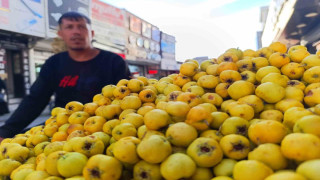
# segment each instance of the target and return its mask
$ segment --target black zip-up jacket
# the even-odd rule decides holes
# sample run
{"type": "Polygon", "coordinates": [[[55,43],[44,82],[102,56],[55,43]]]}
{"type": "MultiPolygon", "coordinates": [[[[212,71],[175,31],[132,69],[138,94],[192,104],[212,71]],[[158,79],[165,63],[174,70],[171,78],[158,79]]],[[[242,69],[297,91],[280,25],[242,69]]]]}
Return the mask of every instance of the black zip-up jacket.
{"type": "Polygon", "coordinates": [[[49,102],[51,96],[55,93],[55,107],[65,107],[66,104],[71,101],[78,101],[84,103],[92,102],[93,96],[101,92],[102,88],[106,85],[111,84],[117,84],[118,81],[122,79],[129,79],[130,73],[126,63],[119,55],[106,51],[100,50],[99,54],[91,60],[83,62],[78,62],[72,59],[67,52],[63,52],[50,57],[41,68],[40,75],[31,87],[29,95],[25,96],[18,108],[0,129],[0,137],[7,138],[19,133],[26,127],[36,118],[39,116],[49,102]]]}

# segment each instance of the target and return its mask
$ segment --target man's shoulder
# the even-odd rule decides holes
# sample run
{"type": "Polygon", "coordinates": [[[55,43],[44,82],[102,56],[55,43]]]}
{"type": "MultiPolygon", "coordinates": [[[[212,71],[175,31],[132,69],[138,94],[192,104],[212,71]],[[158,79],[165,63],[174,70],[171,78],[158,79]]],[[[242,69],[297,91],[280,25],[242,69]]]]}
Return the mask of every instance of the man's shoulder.
{"type": "Polygon", "coordinates": [[[61,52],[56,54],[55,54],[50,57],[47,59],[47,63],[57,63],[59,61],[64,59],[68,57],[68,53],[66,52],[61,52]]]}
{"type": "Polygon", "coordinates": [[[101,54],[104,60],[105,59],[120,59],[118,58],[122,59],[122,57],[115,53],[108,51],[99,49],[101,54]]]}

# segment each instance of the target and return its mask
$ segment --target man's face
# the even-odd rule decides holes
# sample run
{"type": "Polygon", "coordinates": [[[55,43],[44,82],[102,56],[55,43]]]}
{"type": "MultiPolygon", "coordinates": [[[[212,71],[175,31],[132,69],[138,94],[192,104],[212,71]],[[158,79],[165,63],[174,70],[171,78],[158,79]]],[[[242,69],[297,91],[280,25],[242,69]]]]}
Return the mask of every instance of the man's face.
{"type": "Polygon", "coordinates": [[[94,34],[89,24],[87,24],[86,20],[82,18],[80,19],[63,19],[59,29],[58,34],[66,44],[69,49],[74,50],[83,50],[91,47],[91,43],[93,34],[94,34]]]}

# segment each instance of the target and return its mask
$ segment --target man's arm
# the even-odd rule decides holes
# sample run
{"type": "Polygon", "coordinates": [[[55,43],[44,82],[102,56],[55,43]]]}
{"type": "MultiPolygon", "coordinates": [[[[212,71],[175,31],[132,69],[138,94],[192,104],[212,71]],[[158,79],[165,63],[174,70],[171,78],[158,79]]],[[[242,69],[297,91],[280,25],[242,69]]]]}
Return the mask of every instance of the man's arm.
{"type": "Polygon", "coordinates": [[[45,62],[41,70],[40,75],[31,87],[29,95],[25,96],[19,106],[11,116],[0,129],[0,137],[4,138],[11,137],[20,132],[31,123],[34,119],[38,117],[48,103],[53,92],[54,88],[52,75],[52,66],[45,62]]]}

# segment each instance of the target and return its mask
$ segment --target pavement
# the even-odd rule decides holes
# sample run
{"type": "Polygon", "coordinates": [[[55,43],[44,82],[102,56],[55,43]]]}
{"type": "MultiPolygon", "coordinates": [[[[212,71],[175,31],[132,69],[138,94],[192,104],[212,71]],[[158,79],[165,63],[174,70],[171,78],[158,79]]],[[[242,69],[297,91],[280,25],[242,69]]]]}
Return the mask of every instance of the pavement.
{"type": "MultiPolygon", "coordinates": [[[[27,128],[29,128],[40,124],[46,121],[50,116],[50,110],[48,106],[43,110],[43,111],[40,116],[33,121],[27,128]]],[[[6,120],[10,117],[17,108],[19,104],[20,103],[12,103],[14,104],[9,104],[9,111],[11,112],[3,115],[0,115],[0,126],[2,126],[6,120]]]]}

